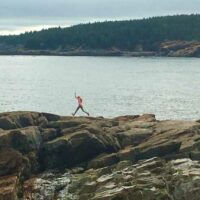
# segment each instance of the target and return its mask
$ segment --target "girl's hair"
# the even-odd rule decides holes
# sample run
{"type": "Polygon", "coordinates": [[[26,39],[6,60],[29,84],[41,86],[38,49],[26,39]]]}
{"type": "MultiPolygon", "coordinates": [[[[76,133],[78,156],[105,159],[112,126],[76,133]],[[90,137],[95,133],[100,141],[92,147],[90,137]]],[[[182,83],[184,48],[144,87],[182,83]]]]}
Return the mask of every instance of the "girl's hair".
{"type": "Polygon", "coordinates": [[[81,102],[83,101],[81,97],[80,96],[76,97],[79,98],[81,102]]]}

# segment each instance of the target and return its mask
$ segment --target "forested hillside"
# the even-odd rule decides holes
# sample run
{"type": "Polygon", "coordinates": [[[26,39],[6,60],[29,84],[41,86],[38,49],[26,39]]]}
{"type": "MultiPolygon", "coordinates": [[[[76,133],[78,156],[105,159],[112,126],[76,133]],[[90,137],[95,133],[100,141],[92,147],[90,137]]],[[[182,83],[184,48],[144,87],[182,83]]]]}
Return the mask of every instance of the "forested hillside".
{"type": "Polygon", "coordinates": [[[0,36],[0,44],[5,45],[20,46],[25,49],[34,50],[54,50],[58,49],[62,50],[83,49],[117,49],[131,51],[141,50],[144,51],[155,51],[160,43],[166,41],[180,40],[183,41],[200,41],[200,15],[179,15],[173,16],[156,17],[145,19],[125,21],[111,21],[92,23],[76,25],[68,28],[53,28],[36,32],[29,32],[16,36],[0,36]]]}

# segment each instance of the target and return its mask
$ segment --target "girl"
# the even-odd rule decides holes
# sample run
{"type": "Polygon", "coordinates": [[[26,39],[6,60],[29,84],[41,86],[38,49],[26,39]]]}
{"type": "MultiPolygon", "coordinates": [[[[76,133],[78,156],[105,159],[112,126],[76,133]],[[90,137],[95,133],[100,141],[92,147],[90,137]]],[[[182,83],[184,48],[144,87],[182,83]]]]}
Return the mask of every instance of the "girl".
{"type": "Polygon", "coordinates": [[[80,109],[89,116],[89,113],[84,110],[83,107],[83,101],[81,97],[80,96],[76,96],[76,92],[75,94],[75,98],[76,98],[78,102],[78,106],[75,112],[71,114],[74,116],[75,116],[75,115],[79,109],[80,109]]]}

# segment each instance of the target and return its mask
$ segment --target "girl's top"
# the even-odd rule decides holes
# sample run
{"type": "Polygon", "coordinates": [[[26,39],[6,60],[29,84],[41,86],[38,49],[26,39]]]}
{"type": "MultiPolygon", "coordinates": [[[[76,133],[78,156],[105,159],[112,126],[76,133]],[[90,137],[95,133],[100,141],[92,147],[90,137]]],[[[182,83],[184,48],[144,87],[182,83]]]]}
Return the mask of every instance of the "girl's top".
{"type": "Polygon", "coordinates": [[[83,101],[81,97],[79,95],[77,98],[76,96],[78,103],[78,105],[82,107],[83,107],[83,101]]]}

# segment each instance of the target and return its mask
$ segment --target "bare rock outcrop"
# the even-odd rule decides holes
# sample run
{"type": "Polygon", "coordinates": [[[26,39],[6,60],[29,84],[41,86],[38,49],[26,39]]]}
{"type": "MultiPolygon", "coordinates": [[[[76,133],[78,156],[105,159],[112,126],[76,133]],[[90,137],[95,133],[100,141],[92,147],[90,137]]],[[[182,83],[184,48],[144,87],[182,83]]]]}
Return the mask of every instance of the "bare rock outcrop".
{"type": "Polygon", "coordinates": [[[169,41],[161,43],[160,47],[160,51],[164,53],[164,55],[170,56],[173,57],[200,57],[200,42],[198,41],[169,41]]]}
{"type": "Polygon", "coordinates": [[[106,119],[102,117],[63,117],[45,113],[19,112],[0,114],[0,199],[5,200],[9,199],[18,200],[54,200],[75,199],[112,200],[120,199],[124,200],[141,199],[150,200],[159,199],[180,200],[178,199],[193,200],[198,200],[200,195],[200,123],[191,121],[168,120],[160,121],[156,120],[155,115],[151,114],[128,116],[122,116],[111,119],[106,119]]]}

